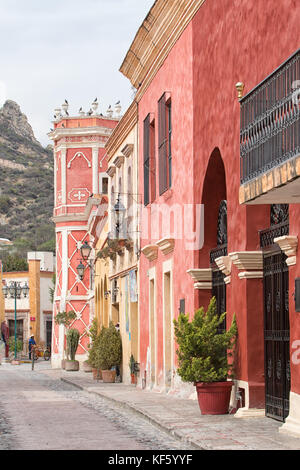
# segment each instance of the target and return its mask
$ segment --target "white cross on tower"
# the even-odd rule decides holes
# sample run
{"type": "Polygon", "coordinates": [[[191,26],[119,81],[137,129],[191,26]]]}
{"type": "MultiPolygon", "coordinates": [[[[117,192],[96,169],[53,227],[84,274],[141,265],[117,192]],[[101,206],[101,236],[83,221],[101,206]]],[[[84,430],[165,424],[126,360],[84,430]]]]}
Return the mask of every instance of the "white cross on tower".
{"type": "Polygon", "coordinates": [[[75,193],[74,196],[76,199],[77,197],[80,202],[82,198],[83,199],[84,199],[86,195],[83,191],[82,193],[79,189],[78,193],[75,193]]]}

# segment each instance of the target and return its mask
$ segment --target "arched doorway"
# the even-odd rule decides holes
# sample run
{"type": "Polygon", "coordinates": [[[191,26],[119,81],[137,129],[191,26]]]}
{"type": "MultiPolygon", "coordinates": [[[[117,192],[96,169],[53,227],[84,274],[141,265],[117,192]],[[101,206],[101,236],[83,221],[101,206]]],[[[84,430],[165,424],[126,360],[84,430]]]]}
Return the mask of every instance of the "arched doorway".
{"type": "Polygon", "coordinates": [[[263,278],[264,300],[264,339],[265,361],[265,402],[266,416],[274,418],[280,421],[284,421],[289,412],[290,370],[290,362],[289,349],[290,345],[289,308],[289,278],[288,267],[286,263],[286,255],[281,251],[279,246],[274,241],[275,238],[289,234],[289,209],[288,204],[275,204],[270,206],[270,227],[260,232],[260,245],[263,251],[263,278]]]}
{"type": "MultiPolygon", "coordinates": [[[[200,257],[199,262],[200,267],[206,267],[208,258],[210,267],[212,271],[212,288],[211,295],[216,297],[217,305],[217,311],[219,315],[226,310],[226,285],[224,281],[225,276],[219,269],[215,261],[218,257],[227,256],[227,201],[226,180],[224,163],[219,149],[215,148],[210,157],[207,167],[203,186],[202,203],[204,206],[204,245],[199,254],[200,257]]],[[[225,322],[221,329],[226,327],[225,322]]],[[[202,305],[202,299],[200,299],[200,305],[202,305]]],[[[199,294],[203,297],[203,293],[199,294]]]]}
{"type": "MultiPolygon", "coordinates": [[[[226,292],[225,275],[218,267],[215,260],[222,256],[227,256],[227,200],[222,200],[219,206],[216,237],[217,241],[217,246],[210,251],[210,265],[212,269],[212,296],[216,297],[217,312],[219,316],[226,311],[226,292]]],[[[220,330],[226,330],[226,319],[224,319],[223,325],[220,325],[220,330]]]]}

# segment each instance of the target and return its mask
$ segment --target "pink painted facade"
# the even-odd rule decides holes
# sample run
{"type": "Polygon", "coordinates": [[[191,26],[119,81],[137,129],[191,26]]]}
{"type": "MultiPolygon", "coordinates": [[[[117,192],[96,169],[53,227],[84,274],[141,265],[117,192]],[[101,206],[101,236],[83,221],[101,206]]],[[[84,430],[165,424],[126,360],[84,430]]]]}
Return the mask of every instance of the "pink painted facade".
{"type": "MultiPolygon", "coordinates": [[[[196,278],[212,268],[211,253],[217,246],[218,217],[221,201],[227,201],[227,236],[226,257],[230,262],[226,276],[226,308],[229,324],[235,312],[237,317],[239,336],[237,370],[237,389],[242,393],[243,407],[249,409],[260,409],[265,407],[264,318],[263,270],[259,231],[270,227],[270,204],[248,206],[239,204],[240,170],[240,104],[237,97],[236,82],[244,82],[246,94],[283,63],[299,46],[299,32],[300,8],[294,0],[274,4],[272,0],[254,2],[225,0],[221,2],[206,0],[186,26],[149,82],[146,69],[143,76],[147,84],[142,92],[138,92],[139,128],[139,194],[145,193],[144,172],[144,124],[149,113],[155,140],[152,167],[155,173],[156,193],[144,207],[141,243],[142,252],[139,265],[140,359],[141,376],[148,387],[166,391],[183,390],[184,386],[176,375],[176,348],[173,333],[172,320],[177,317],[180,308],[191,314],[200,306],[206,306],[212,295],[210,278],[196,278]],[[172,185],[159,196],[158,103],[164,92],[171,103],[172,185]],[[196,217],[196,205],[204,204],[204,242],[201,249],[187,249],[185,227],[195,230],[199,221],[196,217]],[[156,219],[155,212],[164,205],[171,210],[178,206],[181,210],[182,236],[173,234],[175,215],[171,216],[171,229],[163,230],[164,218],[156,219]],[[250,268],[250,275],[231,259],[243,259],[247,251],[256,268],[250,268]],[[193,216],[184,216],[183,207],[190,204],[194,206],[193,216]],[[173,249],[162,251],[164,237],[173,242],[173,249]],[[170,297],[170,304],[166,303],[166,296],[170,297]]],[[[299,339],[300,321],[296,313],[293,295],[294,278],[300,274],[300,263],[297,258],[296,266],[289,266],[289,285],[288,296],[290,327],[290,344],[299,339]]],[[[289,204],[289,234],[299,236],[299,205],[289,204]]],[[[291,362],[287,367],[291,374],[290,387],[292,394],[300,395],[299,365],[291,362]]],[[[135,74],[128,68],[128,78],[134,80],[135,74]]]]}
{"type": "MultiPolygon", "coordinates": [[[[89,218],[94,206],[89,207],[88,201],[93,201],[93,196],[98,195],[101,188],[101,178],[106,175],[107,165],[104,146],[111,132],[118,122],[118,118],[102,118],[94,112],[93,116],[69,117],[65,115],[60,115],[54,124],[54,129],[50,136],[54,142],[55,168],[55,197],[54,220],[56,224],[56,257],[57,261],[56,276],[56,285],[54,307],[54,318],[58,312],[74,310],[77,317],[70,326],[79,330],[81,336],[77,354],[79,361],[86,359],[89,340],[87,333],[94,315],[93,300],[93,276],[87,263],[83,279],[78,276],[77,267],[81,260],[80,248],[85,241],[89,242],[91,236],[89,232],[89,218]]],[[[54,323],[52,343],[52,363],[54,367],[59,366],[64,356],[65,336],[63,327],[54,323]]]]}

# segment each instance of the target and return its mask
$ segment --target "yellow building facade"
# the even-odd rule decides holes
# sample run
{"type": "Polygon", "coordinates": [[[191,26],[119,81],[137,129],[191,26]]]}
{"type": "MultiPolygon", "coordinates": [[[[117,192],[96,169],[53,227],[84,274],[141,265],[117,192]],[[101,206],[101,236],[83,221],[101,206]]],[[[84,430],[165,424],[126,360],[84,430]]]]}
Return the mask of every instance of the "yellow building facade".
{"type": "Polygon", "coordinates": [[[110,203],[108,220],[109,230],[107,243],[110,253],[108,258],[109,268],[108,276],[109,286],[107,296],[109,300],[109,317],[114,323],[119,325],[122,342],[123,357],[121,371],[123,383],[132,383],[131,371],[129,366],[131,355],[135,362],[139,363],[139,322],[138,299],[138,269],[139,247],[139,209],[140,199],[138,194],[137,179],[137,106],[134,101],[124,115],[110,137],[106,145],[108,167],[107,172],[109,176],[108,190],[110,203]],[[122,214],[117,213],[116,207],[122,207],[122,214]],[[122,221],[117,218],[122,216],[122,221]]]}

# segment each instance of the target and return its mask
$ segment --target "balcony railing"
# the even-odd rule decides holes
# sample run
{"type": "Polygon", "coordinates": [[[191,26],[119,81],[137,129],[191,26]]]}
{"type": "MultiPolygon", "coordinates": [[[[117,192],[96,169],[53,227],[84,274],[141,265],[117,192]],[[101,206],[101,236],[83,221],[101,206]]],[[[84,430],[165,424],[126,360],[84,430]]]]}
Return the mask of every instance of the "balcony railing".
{"type": "Polygon", "coordinates": [[[241,120],[240,143],[241,167],[241,180],[242,184],[266,172],[300,153],[300,48],[292,56],[255,88],[241,99],[241,120]]]}

